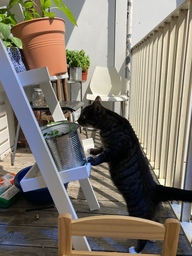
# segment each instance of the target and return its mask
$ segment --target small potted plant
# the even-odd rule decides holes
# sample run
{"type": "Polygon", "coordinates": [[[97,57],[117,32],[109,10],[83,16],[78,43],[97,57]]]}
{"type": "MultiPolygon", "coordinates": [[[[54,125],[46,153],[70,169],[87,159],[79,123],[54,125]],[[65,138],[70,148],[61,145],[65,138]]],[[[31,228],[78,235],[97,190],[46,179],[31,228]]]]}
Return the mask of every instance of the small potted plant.
{"type": "Polygon", "coordinates": [[[83,76],[88,73],[88,69],[90,66],[90,59],[88,55],[86,55],[84,50],[76,51],[78,50],[69,50],[67,49],[66,51],[67,63],[69,67],[69,72],[70,80],[79,81],[83,80],[83,81],[87,80],[87,77],[83,76]]]}
{"type": "Polygon", "coordinates": [[[85,81],[87,80],[88,72],[88,70],[90,66],[90,60],[89,55],[86,55],[84,50],[82,50],[79,52],[81,56],[81,60],[82,74],[82,80],[85,81]]]}
{"type": "Polygon", "coordinates": [[[56,8],[62,11],[72,23],[76,25],[76,21],[73,15],[63,2],[62,0],[10,0],[6,10],[8,15],[9,16],[13,16],[12,9],[14,6],[20,4],[23,12],[24,17],[24,21],[17,24],[13,26],[11,31],[14,36],[21,39],[23,46],[23,52],[29,69],[32,69],[47,66],[51,75],[59,75],[67,72],[65,40],[64,33],[65,35],[65,23],[63,19],[55,17],[53,12],[49,11],[54,3],[56,8]]]}
{"type": "Polygon", "coordinates": [[[11,59],[15,69],[17,73],[21,72],[26,70],[20,50],[22,48],[22,44],[21,40],[15,37],[11,34],[11,27],[16,24],[16,23],[13,16],[8,16],[7,13],[6,8],[0,8],[0,37],[7,48],[8,53],[11,59]]]}
{"type": "Polygon", "coordinates": [[[82,71],[81,62],[80,58],[79,51],[74,50],[70,50],[66,49],[66,57],[68,66],[69,80],[74,81],[81,81],[82,79],[82,71]]]}

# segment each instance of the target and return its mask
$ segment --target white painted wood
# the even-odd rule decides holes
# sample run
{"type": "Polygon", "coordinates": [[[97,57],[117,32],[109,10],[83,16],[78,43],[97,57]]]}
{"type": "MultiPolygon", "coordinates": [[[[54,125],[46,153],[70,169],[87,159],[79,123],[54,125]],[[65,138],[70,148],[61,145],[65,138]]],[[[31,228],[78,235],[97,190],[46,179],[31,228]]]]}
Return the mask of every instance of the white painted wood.
{"type": "MultiPolygon", "coordinates": [[[[188,30],[189,28],[189,33],[187,42],[186,63],[183,84],[184,82],[184,89],[182,106],[181,110],[181,121],[183,121],[184,122],[183,127],[180,128],[181,133],[180,140],[184,139],[183,140],[181,145],[183,145],[184,150],[183,155],[182,153],[183,159],[181,161],[181,166],[186,169],[185,170],[185,177],[183,174],[184,172],[182,173],[184,181],[184,188],[190,190],[192,190],[192,177],[191,173],[192,159],[192,108],[192,91],[191,87],[192,79],[191,75],[192,65],[192,51],[191,47],[192,41],[192,2],[190,1],[189,25],[188,30]],[[182,120],[185,116],[186,121],[182,120]]],[[[189,220],[191,216],[191,204],[184,203],[182,208],[181,215],[181,220],[184,221],[189,220]]],[[[177,151],[181,154],[180,150],[177,151]]]]}
{"type": "Polygon", "coordinates": [[[5,104],[3,103],[1,104],[0,105],[0,118],[6,115],[5,104]]]}
{"type": "MultiPolygon", "coordinates": [[[[135,111],[136,107],[139,110],[140,108],[140,103],[137,96],[135,95],[138,94],[141,88],[141,84],[140,77],[135,74],[135,80],[136,78],[135,85],[135,93],[137,94],[133,94],[132,97],[134,97],[135,104],[133,109],[135,113],[135,111]]],[[[138,72],[142,72],[142,70],[141,66],[142,62],[141,55],[139,54],[140,48],[138,47],[136,56],[137,58],[135,70],[138,70],[138,72]]],[[[136,115],[134,115],[135,125],[134,123],[135,131],[139,136],[139,122],[140,114],[138,110],[138,114],[136,115]]]]}
{"type": "Polygon", "coordinates": [[[149,81],[150,85],[149,106],[149,115],[148,119],[149,119],[148,123],[147,140],[148,147],[147,148],[147,155],[150,162],[151,160],[151,155],[152,137],[152,133],[154,120],[154,108],[155,92],[156,88],[155,84],[156,76],[157,58],[158,37],[158,33],[156,30],[153,35],[152,55],[151,62],[151,81],[149,81]]]}
{"type": "MultiPolygon", "coordinates": [[[[134,113],[133,112],[133,117],[135,121],[134,125],[135,129],[135,131],[139,136],[139,122],[140,114],[138,110],[138,115],[134,115],[136,107],[139,110],[140,108],[140,102],[138,101],[138,97],[135,95],[139,93],[141,86],[140,77],[135,74],[135,93],[130,97],[133,98],[134,96],[134,105],[133,109],[134,113]]],[[[140,54],[139,55],[140,48],[138,47],[136,56],[137,58],[135,70],[138,70],[138,72],[142,72],[141,66],[142,60],[140,54]]]]}
{"type": "Polygon", "coordinates": [[[146,42],[146,53],[144,67],[144,71],[143,84],[144,88],[143,103],[143,107],[142,124],[143,124],[141,137],[141,141],[143,144],[144,150],[146,149],[145,132],[147,116],[147,102],[148,84],[147,85],[148,77],[148,64],[150,53],[150,47],[149,43],[150,39],[148,38],[147,37],[145,44],[146,42]]]}
{"type": "Polygon", "coordinates": [[[192,50],[191,46],[192,42],[192,3],[190,0],[189,24],[188,31],[187,46],[185,54],[186,54],[184,70],[183,85],[182,99],[181,106],[181,111],[179,121],[178,145],[177,158],[176,156],[175,178],[175,186],[180,188],[183,181],[185,171],[186,155],[187,149],[186,145],[188,144],[189,126],[188,127],[189,122],[187,118],[190,110],[189,102],[191,93],[190,94],[191,88],[191,67],[192,63],[191,62],[192,50]]]}
{"type": "Polygon", "coordinates": [[[6,156],[10,155],[10,151],[9,142],[8,140],[6,144],[5,142],[1,147],[1,150],[2,152],[0,156],[0,160],[3,161],[6,156]]]}
{"type": "Polygon", "coordinates": [[[9,130],[7,118],[6,105],[3,101],[1,105],[0,103],[0,160],[4,160],[3,159],[10,151],[10,141],[9,130]]]}
{"type": "Polygon", "coordinates": [[[82,146],[83,146],[86,157],[86,159],[89,155],[90,157],[90,149],[93,148],[94,148],[94,143],[93,138],[87,138],[89,139],[82,140],[82,146]]]}
{"type": "MultiPolygon", "coordinates": [[[[147,115],[145,112],[148,108],[150,114],[150,108],[147,107],[148,101],[152,102],[153,88],[151,85],[145,85],[146,77],[150,74],[149,67],[153,70],[154,66],[147,62],[152,61],[149,57],[149,52],[150,44],[149,35],[157,30],[156,29],[149,34],[132,49],[133,56],[132,63],[132,67],[133,79],[131,85],[131,95],[135,101],[130,100],[130,109],[133,109],[133,114],[130,115],[130,120],[133,125],[133,128],[140,131],[137,135],[148,153],[149,145],[145,145],[143,137],[145,126],[150,134],[150,117],[153,123],[152,136],[151,155],[147,154],[150,158],[152,166],[161,184],[192,190],[191,160],[192,142],[191,120],[192,118],[192,93],[191,89],[192,79],[191,75],[192,65],[192,2],[186,0],[183,6],[163,21],[158,29],[159,33],[159,37],[157,53],[157,66],[155,74],[155,82],[154,109],[153,116],[149,117],[147,127],[146,125],[147,115]],[[143,66],[143,73],[139,68],[138,59],[140,59],[143,51],[143,59],[140,64],[143,66]],[[138,81],[143,81],[144,85],[143,92],[138,81]],[[147,93],[147,89],[151,91],[147,93]],[[144,113],[142,118],[141,113],[144,113]]],[[[191,204],[187,203],[180,204],[181,213],[179,217],[182,221],[182,226],[190,239],[191,235],[189,231],[190,227],[187,223],[190,219],[191,215],[191,204]]],[[[150,143],[149,135],[147,143],[150,143]]]]}
{"type": "MultiPolygon", "coordinates": [[[[172,107],[172,100],[174,79],[175,65],[176,54],[176,50],[177,26],[177,19],[178,18],[174,17],[171,19],[170,26],[170,35],[169,46],[167,70],[166,80],[165,97],[163,114],[162,135],[161,148],[160,169],[160,177],[165,179],[167,171],[168,151],[169,140],[170,130],[170,122],[172,107]]],[[[166,185],[170,185],[170,183],[166,181],[166,185]]],[[[170,173],[173,170],[169,170],[170,173]]]]}
{"type": "Polygon", "coordinates": [[[0,131],[0,145],[1,145],[8,141],[8,136],[9,138],[8,133],[8,129],[6,126],[6,128],[0,131]]]}
{"type": "Polygon", "coordinates": [[[152,65],[153,47],[153,34],[151,34],[149,40],[149,57],[147,67],[147,72],[146,89],[146,106],[145,119],[144,136],[144,146],[146,155],[149,149],[148,138],[148,132],[149,126],[148,128],[149,123],[150,107],[150,99],[151,89],[150,91],[151,85],[151,71],[152,65]]]}
{"type": "MultiPolygon", "coordinates": [[[[74,219],[77,219],[77,215],[75,211],[71,202],[59,173],[57,169],[51,154],[49,150],[40,128],[37,122],[27,98],[22,84],[12,64],[8,54],[4,45],[0,39],[0,59],[2,64],[0,70],[0,80],[15,112],[15,113],[23,131],[40,170],[43,178],[47,186],[59,213],[67,212],[71,213],[74,219]]],[[[61,120],[63,114],[61,108],[59,109],[60,105],[56,102],[54,93],[52,98],[49,94],[48,96],[48,92],[52,93],[52,88],[48,71],[44,68],[42,68],[42,77],[47,71],[47,81],[40,84],[41,88],[45,94],[48,106],[50,103],[53,117],[56,122],[58,117],[61,120]],[[58,112],[57,114],[54,110],[54,105],[58,112]]],[[[75,248],[84,249],[90,249],[87,241],[85,237],[79,238],[75,237],[73,241],[75,248]]],[[[94,195],[90,198],[95,200],[95,204],[97,204],[97,200],[94,195]]],[[[85,182],[86,186],[90,185],[88,178],[85,182]]]]}
{"type": "Polygon", "coordinates": [[[47,102],[49,102],[49,108],[51,112],[54,115],[55,121],[66,120],[62,110],[61,109],[54,89],[51,83],[51,81],[52,81],[68,78],[68,74],[67,73],[63,75],[57,76],[49,76],[49,86],[47,86],[47,75],[49,75],[49,73],[46,67],[37,69],[34,70],[30,70],[26,72],[24,72],[18,73],[19,80],[20,80],[23,87],[28,86],[32,84],[34,85],[34,84],[38,86],[42,89],[44,95],[47,102]]]}
{"type": "Polygon", "coordinates": [[[90,180],[88,179],[79,179],[79,182],[86,199],[88,203],[90,210],[97,210],[99,208],[99,204],[98,203],[96,199],[95,201],[96,196],[92,186],[91,185],[90,180]]]}
{"type": "Polygon", "coordinates": [[[100,96],[102,101],[105,102],[112,102],[113,104],[113,109],[115,112],[115,103],[117,102],[121,102],[121,113],[123,117],[124,115],[124,105],[123,103],[128,100],[128,98],[126,94],[122,94],[121,91],[122,87],[122,83],[120,75],[115,67],[96,66],[96,67],[91,80],[90,83],[91,94],[88,93],[86,96],[86,99],[93,102],[98,95],[100,96]]]}
{"type": "MultiPolygon", "coordinates": [[[[136,79],[136,75],[133,71],[132,77],[132,81],[135,86],[134,88],[133,91],[131,86],[130,89],[129,95],[132,100],[131,103],[129,101],[130,106],[129,107],[130,111],[129,116],[129,120],[131,120],[132,125],[136,126],[135,121],[134,110],[136,97],[135,95],[136,91],[134,89],[135,89],[137,84],[136,81],[137,81],[136,79]]],[[[137,61],[138,55],[136,54],[137,50],[136,48],[133,54],[132,52],[132,69],[135,70],[136,70],[137,65],[137,61]]]]}
{"type": "MultiPolygon", "coordinates": [[[[47,187],[47,186],[39,169],[37,165],[35,164],[36,165],[32,166],[28,173],[24,177],[21,181],[20,183],[23,190],[25,192],[34,190],[47,187]]],[[[59,172],[60,177],[63,183],[67,183],[71,181],[76,181],[76,180],[88,178],[90,175],[91,167],[89,163],[88,163],[83,166],[75,168],[73,168],[63,171],[59,172]]]]}
{"type": "MultiPolygon", "coordinates": [[[[141,69],[141,77],[139,81],[139,85],[137,93],[137,94],[134,96],[138,98],[137,101],[140,105],[140,114],[138,117],[138,128],[140,136],[140,140],[142,144],[144,143],[143,132],[143,124],[144,112],[145,94],[145,86],[146,64],[147,59],[146,56],[147,52],[146,49],[147,45],[147,41],[146,39],[143,43],[143,48],[142,45],[138,48],[140,48],[139,52],[140,52],[142,56],[141,55],[140,61],[141,61],[139,65],[140,65],[141,69]],[[141,95],[140,93],[141,90],[141,95]],[[139,96],[136,96],[137,95],[139,96]]],[[[137,116],[137,106],[134,107],[135,111],[134,115],[137,116]]],[[[135,75],[137,76],[137,72],[135,75]]]]}
{"type": "Polygon", "coordinates": [[[180,113],[181,103],[182,81],[183,75],[184,53],[186,42],[186,36],[185,38],[187,19],[187,11],[182,9],[179,13],[178,22],[178,29],[177,48],[175,64],[175,73],[173,89],[173,102],[171,112],[170,136],[167,155],[168,155],[167,172],[166,183],[167,184],[173,184],[173,186],[177,186],[174,182],[174,176],[175,174],[173,172],[173,178],[171,172],[174,171],[175,167],[176,156],[177,148],[180,145],[177,145],[178,131],[178,127],[179,123],[178,122],[180,113]]]}
{"type": "MultiPolygon", "coordinates": [[[[157,63],[156,70],[155,83],[154,85],[155,89],[154,104],[153,121],[153,125],[151,135],[152,135],[151,148],[151,155],[150,153],[151,158],[150,159],[151,163],[154,163],[155,161],[156,146],[157,134],[158,115],[159,105],[160,84],[160,80],[161,78],[160,73],[162,62],[162,54],[163,36],[163,28],[159,28],[158,33],[158,40],[157,59],[157,63]]],[[[153,165],[154,167],[154,164],[153,165]]],[[[158,174],[159,176],[159,173],[158,174]]]]}
{"type": "Polygon", "coordinates": [[[5,104],[1,105],[0,106],[0,131],[6,128],[7,128],[7,117],[6,113],[5,104]]]}
{"type": "Polygon", "coordinates": [[[55,80],[68,78],[68,74],[67,73],[63,75],[55,76],[50,76],[49,75],[48,71],[46,67],[43,68],[38,68],[34,70],[29,70],[25,72],[22,72],[18,73],[18,77],[23,87],[24,86],[30,86],[31,84],[36,85],[34,84],[39,85],[39,83],[43,83],[47,82],[47,77],[48,75],[51,82],[55,80]]]}
{"type": "MultiPolygon", "coordinates": [[[[136,105],[137,107],[138,102],[137,101],[137,97],[135,97],[135,94],[130,94],[133,101],[133,106],[131,111],[130,112],[131,116],[132,114],[132,118],[134,125],[136,134],[137,132],[138,134],[138,116],[134,116],[134,110],[136,105]]],[[[134,81],[135,86],[135,90],[134,88],[135,93],[137,93],[139,85],[138,77],[134,74],[133,74],[132,78],[135,82],[134,81]]],[[[139,54],[134,54],[137,59],[136,58],[134,63],[135,65],[135,69],[138,70],[139,70],[139,54]]],[[[131,57],[134,58],[134,56],[131,57]]],[[[137,50],[138,52],[138,49],[137,50]]]]}
{"type": "MultiPolygon", "coordinates": [[[[155,160],[156,158],[155,165],[155,169],[159,169],[160,168],[161,150],[162,134],[163,118],[164,108],[165,94],[166,82],[167,66],[168,52],[169,46],[168,48],[169,42],[169,38],[170,30],[169,32],[170,24],[171,23],[165,23],[164,29],[163,42],[162,62],[161,71],[160,89],[159,100],[158,120],[157,129],[157,136],[156,149],[155,160]]],[[[160,173],[160,175],[159,178],[163,178],[160,173]]]]}
{"type": "Polygon", "coordinates": [[[7,128],[7,119],[5,114],[4,116],[0,117],[0,131],[1,131],[7,128]]]}
{"type": "MultiPolygon", "coordinates": [[[[191,130],[192,122],[192,98],[191,96],[190,109],[190,124],[189,139],[187,152],[186,169],[184,184],[184,189],[191,190],[192,190],[192,177],[191,173],[192,159],[192,128],[191,130]]],[[[190,221],[191,219],[191,204],[187,203],[183,203],[183,206],[181,210],[181,221],[190,221]]]]}

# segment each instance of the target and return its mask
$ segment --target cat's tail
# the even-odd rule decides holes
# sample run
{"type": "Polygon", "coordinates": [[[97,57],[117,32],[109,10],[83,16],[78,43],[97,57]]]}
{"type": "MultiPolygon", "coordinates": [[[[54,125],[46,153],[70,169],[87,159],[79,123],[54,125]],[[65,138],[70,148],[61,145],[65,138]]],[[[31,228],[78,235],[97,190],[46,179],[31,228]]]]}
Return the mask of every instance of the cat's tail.
{"type": "Polygon", "coordinates": [[[173,200],[187,202],[192,202],[192,191],[188,190],[185,190],[172,187],[168,187],[160,185],[158,185],[155,187],[155,191],[154,196],[155,201],[160,202],[170,201],[173,200]]]}

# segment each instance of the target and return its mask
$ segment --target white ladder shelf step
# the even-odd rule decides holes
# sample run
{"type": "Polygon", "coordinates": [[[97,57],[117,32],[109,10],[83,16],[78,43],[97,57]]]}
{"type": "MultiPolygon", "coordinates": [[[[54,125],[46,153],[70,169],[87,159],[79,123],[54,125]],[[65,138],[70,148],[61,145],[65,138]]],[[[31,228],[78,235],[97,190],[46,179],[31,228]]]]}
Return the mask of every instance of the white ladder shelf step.
{"type": "MultiPolygon", "coordinates": [[[[6,94],[24,133],[30,148],[33,154],[40,171],[42,177],[41,184],[45,183],[51,195],[59,214],[60,213],[68,212],[72,215],[73,219],[77,219],[78,217],[63,183],[65,179],[62,175],[65,174],[59,173],[55,163],[40,129],[25,92],[24,86],[32,86],[38,84],[43,92],[51,113],[55,122],[65,120],[65,118],[52,86],[51,80],[59,79],[62,77],[50,77],[47,67],[28,71],[17,74],[14,68],[7,51],[1,39],[0,40],[0,88],[2,87],[6,94]]],[[[90,175],[85,167],[82,172],[77,171],[82,175],[79,179],[80,185],[84,193],[86,199],[91,210],[100,208],[96,197],[89,179],[90,178],[83,178],[90,175]]],[[[91,250],[85,237],[73,237],[73,245],[75,249],[82,250],[91,250]]],[[[73,170],[67,170],[72,173],[73,173],[73,170]]]]}
{"type": "MultiPolygon", "coordinates": [[[[34,190],[47,187],[46,183],[45,182],[37,165],[38,164],[34,164],[20,182],[23,192],[31,191],[34,190]]],[[[82,166],[73,168],[59,172],[59,174],[63,183],[67,183],[72,181],[76,181],[76,180],[89,178],[91,169],[91,167],[90,163],[88,163],[82,166]]]]}

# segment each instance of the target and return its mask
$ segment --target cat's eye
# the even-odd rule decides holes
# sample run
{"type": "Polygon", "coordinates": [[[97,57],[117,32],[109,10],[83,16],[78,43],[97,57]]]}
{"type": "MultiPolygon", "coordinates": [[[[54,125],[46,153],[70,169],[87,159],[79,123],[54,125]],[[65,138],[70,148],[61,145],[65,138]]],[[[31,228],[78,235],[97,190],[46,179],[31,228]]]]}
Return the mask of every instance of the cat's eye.
{"type": "Polygon", "coordinates": [[[81,117],[84,119],[86,119],[86,116],[84,115],[81,117]]]}

